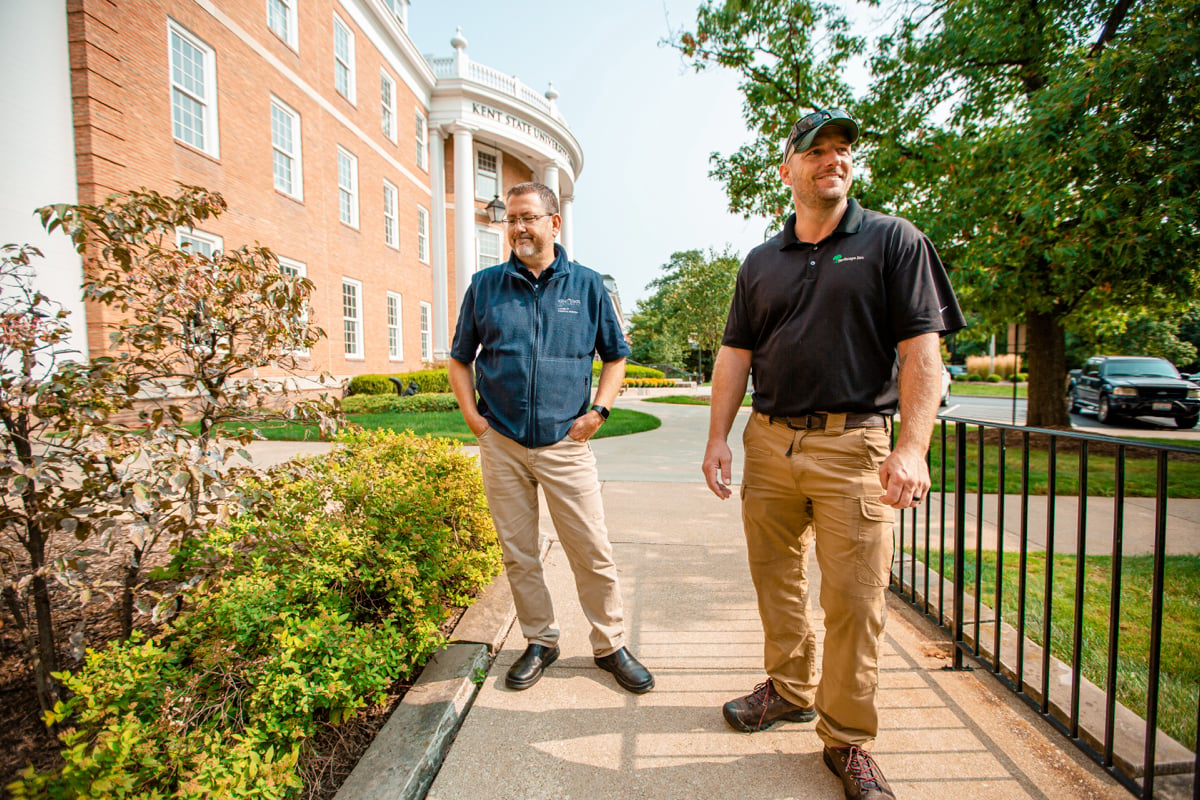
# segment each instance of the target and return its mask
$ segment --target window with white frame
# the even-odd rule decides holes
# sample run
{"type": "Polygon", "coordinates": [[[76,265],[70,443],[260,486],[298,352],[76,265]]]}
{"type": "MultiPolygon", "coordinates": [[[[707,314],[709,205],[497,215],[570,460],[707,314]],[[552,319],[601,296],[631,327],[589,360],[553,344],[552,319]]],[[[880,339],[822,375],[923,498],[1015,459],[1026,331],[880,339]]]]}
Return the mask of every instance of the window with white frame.
{"type": "Polygon", "coordinates": [[[301,200],[303,195],[300,124],[300,115],[277,98],[271,97],[271,127],[274,187],[279,191],[301,200]]]}
{"type": "Polygon", "coordinates": [[[212,48],[174,22],[168,20],[171,74],[172,120],[174,138],[215,157],[219,156],[215,54],[212,48]]]}
{"type": "Polygon", "coordinates": [[[267,0],[267,19],[269,28],[292,49],[297,49],[297,0],[267,0]]]}
{"type": "Polygon", "coordinates": [[[350,28],[340,18],[334,15],[334,35],[335,89],[353,104],[355,98],[354,38],[350,28]]]}
{"type": "Polygon", "coordinates": [[[403,352],[401,295],[393,292],[387,292],[387,321],[389,356],[390,360],[403,360],[403,352]]]}
{"type": "Polygon", "coordinates": [[[402,27],[407,25],[407,12],[409,3],[408,0],[384,0],[385,6],[390,10],[402,27]]]}
{"type": "Polygon", "coordinates": [[[398,247],[399,234],[397,210],[398,196],[397,188],[385,179],[383,185],[384,226],[385,244],[391,247],[398,247]]]}
{"type": "Polygon", "coordinates": [[[430,303],[422,301],[420,304],[420,325],[421,347],[421,357],[424,362],[428,363],[433,361],[432,338],[431,327],[432,311],[432,307],[430,303]]]}
{"type": "Polygon", "coordinates": [[[343,299],[343,316],[344,352],[346,356],[356,358],[363,358],[363,330],[362,297],[362,286],[361,282],[343,277],[342,285],[343,299]]]}
{"type": "MultiPolygon", "coordinates": [[[[280,272],[289,277],[295,278],[306,277],[306,264],[296,260],[280,256],[278,260],[280,272]]],[[[308,348],[300,348],[292,352],[296,355],[308,355],[308,348]]],[[[303,322],[307,322],[308,318],[307,308],[302,314],[301,319],[303,322]]]]}
{"type": "Polygon", "coordinates": [[[429,216],[428,212],[424,207],[418,206],[417,211],[417,250],[418,260],[423,263],[429,263],[430,259],[429,248],[429,216]]]}
{"type": "Polygon", "coordinates": [[[396,94],[395,83],[386,72],[381,71],[381,126],[383,134],[391,141],[396,142],[396,94]]]}
{"type": "Polygon", "coordinates": [[[190,228],[177,228],[176,233],[177,248],[211,259],[220,254],[223,248],[223,239],[219,236],[190,228]]]}
{"type": "Polygon", "coordinates": [[[422,110],[418,109],[415,112],[416,156],[416,161],[418,168],[428,171],[428,126],[427,119],[422,110]]]}
{"type": "Polygon", "coordinates": [[[338,146],[337,155],[337,163],[339,206],[339,217],[342,222],[353,227],[358,228],[358,186],[357,159],[354,155],[338,146]]]}
{"type": "Polygon", "coordinates": [[[479,150],[476,154],[476,197],[490,200],[499,194],[499,166],[496,154],[479,150]]]}
{"type": "Polygon", "coordinates": [[[481,226],[476,229],[477,259],[477,271],[501,262],[501,237],[497,231],[481,226]]]}

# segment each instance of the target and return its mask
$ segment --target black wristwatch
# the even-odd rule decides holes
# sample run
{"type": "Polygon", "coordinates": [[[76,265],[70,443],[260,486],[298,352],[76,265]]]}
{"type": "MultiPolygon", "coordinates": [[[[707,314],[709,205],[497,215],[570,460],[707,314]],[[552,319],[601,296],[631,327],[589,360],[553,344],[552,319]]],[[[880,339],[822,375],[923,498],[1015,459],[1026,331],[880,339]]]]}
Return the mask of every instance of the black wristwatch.
{"type": "Polygon", "coordinates": [[[602,421],[606,421],[609,417],[610,413],[609,409],[599,404],[591,405],[591,410],[595,411],[602,417],[602,421]]]}

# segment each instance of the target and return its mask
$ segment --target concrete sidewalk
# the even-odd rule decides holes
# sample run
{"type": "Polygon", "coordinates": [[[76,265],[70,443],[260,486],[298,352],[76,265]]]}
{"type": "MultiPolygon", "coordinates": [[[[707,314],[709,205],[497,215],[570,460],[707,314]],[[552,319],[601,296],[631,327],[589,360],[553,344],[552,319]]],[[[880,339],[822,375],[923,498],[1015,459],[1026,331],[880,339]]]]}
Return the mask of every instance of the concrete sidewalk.
{"type": "MultiPolygon", "coordinates": [[[[719,706],[763,681],[761,629],[746,560],[737,495],[724,503],[708,493],[699,473],[708,421],[708,407],[650,404],[626,396],[619,405],[652,413],[664,422],[653,432],[593,441],[625,600],[630,649],[656,674],[657,688],[643,696],[629,695],[594,664],[569,568],[543,506],[547,570],[562,631],[562,655],[535,687],[520,693],[504,688],[504,673],[524,648],[503,575],[462,620],[451,645],[434,657],[337,796],[339,800],[392,798],[448,800],[562,798],[841,798],[840,784],[825,768],[813,724],[781,724],[758,734],[736,733],[722,719],[719,706]]],[[[880,696],[882,729],[874,753],[900,798],[1126,798],[1128,793],[986,671],[947,672],[949,641],[941,631],[890,593],[880,696]]],[[[987,497],[979,524],[974,496],[966,504],[969,548],[981,524],[986,542],[995,540],[995,500],[987,497]]],[[[1200,501],[1171,501],[1172,528],[1200,529],[1200,501]]],[[[1089,545],[1111,538],[1111,515],[1089,506],[1089,545]]],[[[253,447],[259,464],[285,459],[296,444],[259,443],[253,447]]],[[[1057,527],[1069,523],[1071,533],[1057,535],[1056,551],[1074,540],[1075,511],[1061,507],[1057,527]]],[[[743,411],[730,438],[737,483],[741,466],[740,434],[748,411],[743,411]]],[[[1127,550],[1144,551],[1147,538],[1127,532],[1127,550]]],[[[1130,528],[1143,529],[1148,510],[1138,508],[1130,528]]],[[[1045,524],[1044,506],[1029,513],[1032,525],[1045,524]]],[[[940,521],[940,497],[933,497],[931,520],[940,521]]],[[[1005,527],[1009,540],[1017,516],[1009,511],[1005,527]]],[[[948,498],[947,525],[952,526],[952,498],[948,498]]],[[[310,445],[302,452],[321,452],[325,445],[310,445]]],[[[821,580],[812,558],[814,584],[821,580]]]]}
{"type": "MultiPolygon", "coordinates": [[[[629,695],[592,664],[586,624],[575,598],[570,571],[557,542],[549,549],[547,568],[563,632],[561,657],[534,688],[518,693],[504,688],[503,674],[526,645],[514,626],[477,696],[427,796],[439,800],[475,800],[479,798],[654,798],[841,798],[841,787],[821,761],[821,744],[810,724],[780,724],[765,732],[743,735],[726,727],[719,706],[762,681],[762,636],[744,552],[737,501],[719,502],[698,484],[609,482],[603,488],[627,611],[631,650],[656,674],[657,688],[643,696],[629,695]]],[[[883,727],[874,752],[900,798],[1123,798],[1129,795],[983,672],[946,672],[948,646],[943,636],[892,597],[882,668],[880,701],[883,727]]]]}

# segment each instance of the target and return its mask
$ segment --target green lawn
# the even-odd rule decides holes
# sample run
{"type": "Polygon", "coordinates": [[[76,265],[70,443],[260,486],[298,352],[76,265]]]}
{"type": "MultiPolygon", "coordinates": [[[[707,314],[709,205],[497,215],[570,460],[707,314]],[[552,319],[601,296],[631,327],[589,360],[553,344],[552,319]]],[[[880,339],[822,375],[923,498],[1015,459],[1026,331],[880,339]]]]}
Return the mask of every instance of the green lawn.
{"type": "MultiPolygon", "coordinates": [[[[955,396],[986,397],[1000,397],[1011,398],[1013,394],[1013,384],[1004,382],[994,383],[979,381],[974,382],[964,381],[954,381],[951,386],[951,399],[955,396]]],[[[1027,384],[1021,382],[1017,387],[1017,397],[1022,398],[1027,397],[1027,384]]]]}
{"type": "MultiPolygon", "coordinates": [[[[1159,727],[1186,746],[1194,749],[1196,738],[1197,687],[1200,683],[1200,659],[1196,658],[1196,643],[1200,638],[1200,556],[1168,556],[1166,562],[1160,676],[1159,727]]],[[[1117,688],[1117,700],[1145,718],[1149,654],[1153,563],[1151,556],[1126,556],[1122,560],[1117,688]]],[[[1102,689],[1106,686],[1112,557],[1088,556],[1085,561],[1084,601],[1082,623],[1082,669],[1085,676],[1102,689]]],[[[1074,603],[1077,559],[1073,556],[1058,555],[1054,557],[1051,636],[1053,655],[1068,665],[1073,662],[1074,603]]],[[[1042,645],[1046,562],[1045,553],[1027,554],[1025,636],[1042,645]]],[[[1006,552],[1002,588],[1003,619],[1015,629],[1018,625],[1018,564],[1016,554],[1006,552]]],[[[996,553],[983,553],[980,597],[989,607],[995,604],[996,553]]],[[[965,584],[971,593],[975,588],[976,552],[965,551],[965,584]]],[[[932,567],[936,572],[941,556],[934,550],[932,567]]],[[[951,554],[945,556],[947,571],[951,571],[951,554]]],[[[1040,677],[1026,673],[1026,678],[1038,681],[1040,677]]]]}
{"type": "MultiPolygon", "coordinates": [[[[1151,497],[1156,495],[1156,459],[1152,457],[1133,457],[1127,452],[1125,463],[1125,495],[1132,497],[1151,497]]],[[[1167,497],[1200,498],[1200,461],[1168,458],[1167,497]]],[[[1112,497],[1115,493],[1115,457],[1089,452],[1087,495],[1112,497]]],[[[1017,432],[1006,437],[1005,462],[1005,493],[1020,494],[1022,485],[1022,436],[1017,432]]],[[[1079,455],[1060,451],[1056,457],[1056,495],[1078,495],[1079,477],[1079,455]]],[[[1048,495],[1049,451],[1030,445],[1029,490],[1031,495],[1048,495]]],[[[976,427],[970,426],[968,430],[966,492],[979,491],[978,478],[979,451],[976,427]]],[[[997,444],[985,444],[983,493],[997,493],[1000,456],[997,444]]],[[[947,491],[953,490],[954,482],[953,467],[956,449],[953,424],[947,424],[946,470],[947,491]]],[[[931,474],[936,484],[941,478],[941,439],[939,426],[935,430],[930,450],[931,474]]],[[[1179,446],[1181,442],[1168,440],[1150,440],[1179,446]]]]}
{"type": "MultiPolygon", "coordinates": [[[[370,413],[347,415],[349,421],[368,430],[389,429],[398,432],[409,430],[416,434],[453,439],[470,445],[476,441],[458,411],[446,412],[370,413]]],[[[609,419],[595,434],[596,439],[630,434],[655,429],[661,425],[661,421],[652,415],[626,409],[614,408],[609,419]]],[[[260,432],[267,440],[288,441],[315,441],[319,439],[316,425],[300,425],[281,422],[257,426],[260,432]]]]}

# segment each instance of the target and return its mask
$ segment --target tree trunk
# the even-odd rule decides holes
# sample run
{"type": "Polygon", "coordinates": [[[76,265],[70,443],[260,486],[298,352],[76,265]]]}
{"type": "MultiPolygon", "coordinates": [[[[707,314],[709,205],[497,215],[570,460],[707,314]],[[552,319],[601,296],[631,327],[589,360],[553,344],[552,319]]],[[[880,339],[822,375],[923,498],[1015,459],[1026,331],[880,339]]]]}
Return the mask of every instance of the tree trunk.
{"type": "Polygon", "coordinates": [[[1029,378],[1026,425],[1031,427],[1054,428],[1070,428],[1070,422],[1065,401],[1066,368],[1065,351],[1065,334],[1058,315],[1051,311],[1043,313],[1029,311],[1026,315],[1029,378]]]}
{"type": "Polygon", "coordinates": [[[132,633],[132,625],[135,602],[135,590],[140,571],[139,567],[134,565],[140,564],[143,554],[140,549],[135,548],[132,561],[124,567],[124,573],[121,600],[119,610],[122,640],[128,640],[132,633]]]}

